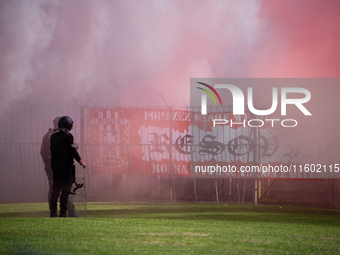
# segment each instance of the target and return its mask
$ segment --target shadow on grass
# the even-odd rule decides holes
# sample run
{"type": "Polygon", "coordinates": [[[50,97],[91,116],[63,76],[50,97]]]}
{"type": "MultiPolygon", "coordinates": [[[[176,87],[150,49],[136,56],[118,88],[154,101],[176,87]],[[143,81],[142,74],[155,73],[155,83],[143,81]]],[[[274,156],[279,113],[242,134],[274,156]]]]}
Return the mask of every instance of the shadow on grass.
{"type": "Polygon", "coordinates": [[[269,206],[253,206],[241,205],[220,207],[206,205],[204,206],[194,206],[189,208],[181,207],[171,208],[171,206],[164,208],[152,207],[154,208],[140,208],[132,209],[102,210],[88,211],[87,214],[89,218],[105,217],[120,218],[141,218],[146,219],[191,220],[224,221],[258,222],[291,223],[301,223],[305,222],[309,224],[313,223],[318,224],[323,224],[340,225],[340,212],[333,210],[310,210],[302,208],[292,208],[288,207],[284,208],[269,206]]]}
{"type": "Polygon", "coordinates": [[[18,217],[38,218],[49,217],[49,212],[47,211],[31,211],[27,212],[4,212],[0,213],[0,218],[20,218],[18,217]]]}
{"type": "MultiPolygon", "coordinates": [[[[289,207],[254,205],[243,205],[235,204],[226,206],[222,204],[170,204],[160,203],[138,204],[102,203],[98,205],[92,204],[87,211],[88,218],[139,219],[168,220],[195,220],[218,221],[260,222],[286,223],[300,223],[317,224],[340,225],[340,212],[336,210],[315,209],[295,207],[289,207]]],[[[0,218],[32,217],[39,218],[49,217],[48,211],[33,211],[28,212],[4,212],[0,213],[0,218]]]]}

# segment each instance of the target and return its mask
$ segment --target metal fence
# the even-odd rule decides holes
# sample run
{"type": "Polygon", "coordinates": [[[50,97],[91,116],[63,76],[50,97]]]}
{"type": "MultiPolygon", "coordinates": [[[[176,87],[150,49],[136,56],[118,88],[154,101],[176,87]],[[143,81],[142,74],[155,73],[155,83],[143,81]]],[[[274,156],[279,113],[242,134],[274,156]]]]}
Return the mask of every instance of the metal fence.
{"type": "MultiPolygon", "coordinates": [[[[189,154],[169,153],[167,151],[175,152],[178,147],[173,141],[179,141],[189,120],[183,115],[181,121],[170,123],[168,116],[174,116],[181,111],[193,111],[189,108],[170,109],[166,108],[131,108],[97,107],[15,107],[5,113],[0,124],[0,203],[27,202],[40,202],[47,201],[48,184],[40,154],[41,139],[52,125],[52,120],[57,116],[67,115],[71,116],[75,123],[72,133],[80,146],[80,153],[88,167],[85,172],[85,181],[87,201],[177,201],[243,203],[284,203],[289,204],[339,207],[339,182],[335,180],[282,180],[226,177],[222,178],[192,178],[186,173],[181,173],[183,167],[193,168],[190,164],[176,163],[185,161],[189,154]],[[153,131],[146,134],[147,142],[133,138],[128,141],[116,140],[126,131],[123,126],[137,125],[127,121],[140,113],[150,112],[150,117],[139,129],[153,131]],[[121,125],[109,134],[105,127],[113,123],[103,123],[104,128],[100,132],[100,142],[96,141],[92,135],[97,133],[93,128],[94,114],[111,113],[111,121],[113,121],[113,112],[121,125]],[[103,159],[95,159],[93,151],[100,151],[106,153],[106,168],[100,168],[103,159]],[[156,137],[159,141],[160,150],[156,156],[151,156],[150,151],[155,150],[156,137]],[[164,117],[163,126],[155,126],[155,119],[164,117]],[[128,120],[121,119],[119,112],[125,112],[128,120]],[[115,139],[115,145],[107,144],[107,139],[115,139]],[[142,161],[136,160],[135,155],[149,159],[142,161]],[[162,161],[164,156],[172,154],[171,158],[167,158],[167,163],[162,161]],[[167,139],[167,143],[162,143],[163,139],[167,139]],[[171,129],[178,130],[172,134],[171,129]],[[179,136],[170,138],[173,134],[179,136]],[[161,163],[156,165],[156,161],[161,163]]],[[[226,149],[224,159],[229,161],[233,160],[226,149]]],[[[236,132],[233,136],[240,135],[239,131],[232,130],[228,132],[236,132]]],[[[249,164],[249,159],[244,158],[244,162],[249,164]]],[[[192,146],[199,146],[196,141],[192,146]]]]}

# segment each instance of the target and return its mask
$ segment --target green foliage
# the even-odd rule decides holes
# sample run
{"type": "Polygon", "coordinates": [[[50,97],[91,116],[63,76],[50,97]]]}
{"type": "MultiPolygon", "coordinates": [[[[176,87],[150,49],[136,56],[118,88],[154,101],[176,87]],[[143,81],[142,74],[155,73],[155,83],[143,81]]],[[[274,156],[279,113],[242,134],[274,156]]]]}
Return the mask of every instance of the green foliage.
{"type": "Polygon", "coordinates": [[[0,204],[0,254],[175,254],[340,254],[340,213],[336,210],[315,209],[307,208],[253,205],[186,203],[88,203],[86,218],[49,218],[46,204],[0,204]]]}

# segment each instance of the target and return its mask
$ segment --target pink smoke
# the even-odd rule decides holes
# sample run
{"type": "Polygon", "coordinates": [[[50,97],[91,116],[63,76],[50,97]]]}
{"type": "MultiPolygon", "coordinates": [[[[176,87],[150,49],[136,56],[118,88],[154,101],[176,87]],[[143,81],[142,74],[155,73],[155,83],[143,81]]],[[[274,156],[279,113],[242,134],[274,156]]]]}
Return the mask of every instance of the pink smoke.
{"type": "Polygon", "coordinates": [[[34,105],[66,105],[73,104],[75,98],[81,105],[89,100],[91,105],[128,106],[165,106],[159,94],[160,92],[169,105],[189,105],[189,80],[193,77],[337,77],[339,69],[339,32],[340,21],[338,17],[339,1],[212,1],[146,1],[81,1],[56,1],[52,2],[38,1],[1,1],[0,6],[0,54],[0,104],[2,109],[10,107],[15,103],[34,105]]]}

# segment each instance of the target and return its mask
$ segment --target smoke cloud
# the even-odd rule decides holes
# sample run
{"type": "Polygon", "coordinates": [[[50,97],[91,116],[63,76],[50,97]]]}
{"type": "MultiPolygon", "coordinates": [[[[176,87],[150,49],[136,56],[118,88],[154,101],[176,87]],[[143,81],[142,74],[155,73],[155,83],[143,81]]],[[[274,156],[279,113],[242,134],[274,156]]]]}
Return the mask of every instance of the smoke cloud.
{"type": "Polygon", "coordinates": [[[213,4],[203,1],[159,1],[68,1],[2,1],[0,6],[1,64],[1,108],[5,108],[19,102],[31,105],[57,105],[73,102],[73,98],[81,102],[91,99],[91,105],[120,105],[124,106],[145,105],[165,105],[158,93],[161,93],[169,104],[189,105],[189,77],[234,76],[245,76],[249,67],[246,63],[247,53],[251,52],[258,41],[257,34],[261,21],[258,16],[260,5],[258,1],[217,1],[213,4]]]}
{"type": "Polygon", "coordinates": [[[261,28],[259,31],[259,44],[253,56],[254,62],[251,73],[251,77],[290,77],[294,78],[301,77],[305,78],[308,77],[312,78],[339,77],[340,63],[340,49],[339,45],[340,39],[339,31],[340,27],[339,10],[340,12],[340,2],[335,0],[319,1],[314,0],[310,1],[306,0],[298,1],[278,1],[262,0],[261,6],[258,16],[261,20],[261,28]]]}
{"type": "Polygon", "coordinates": [[[339,1],[217,1],[213,3],[205,1],[150,1],[52,1],[1,1],[0,6],[0,51],[2,56],[0,60],[1,108],[7,108],[16,103],[32,105],[62,105],[73,102],[73,98],[82,103],[90,99],[91,105],[133,106],[146,105],[156,106],[164,104],[158,93],[163,94],[168,104],[189,105],[189,77],[337,77],[340,63],[339,33],[340,23],[338,16],[340,5],[339,1]]]}

